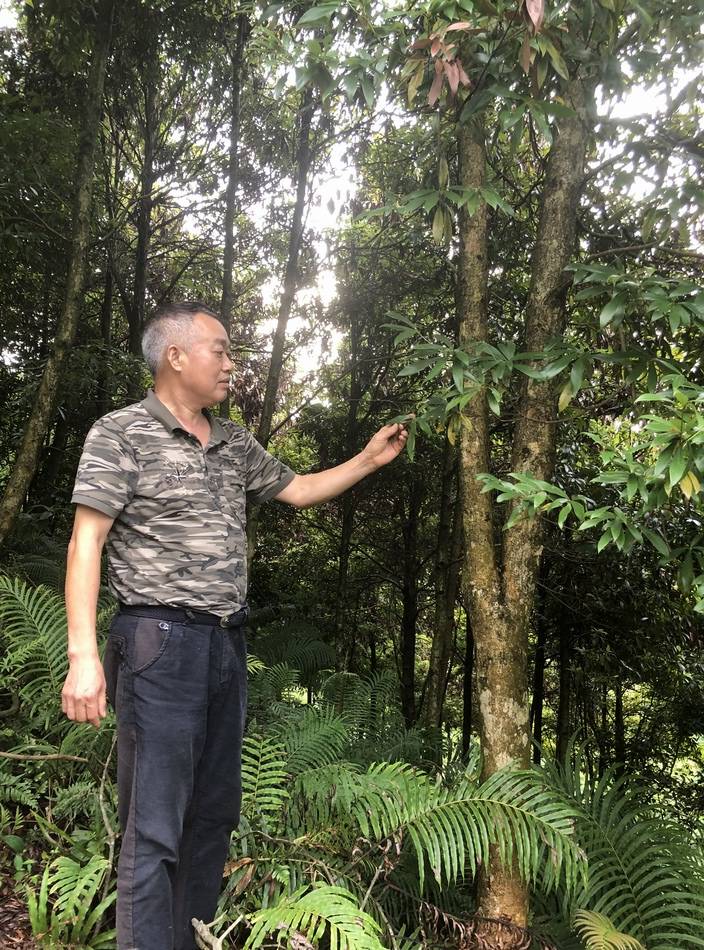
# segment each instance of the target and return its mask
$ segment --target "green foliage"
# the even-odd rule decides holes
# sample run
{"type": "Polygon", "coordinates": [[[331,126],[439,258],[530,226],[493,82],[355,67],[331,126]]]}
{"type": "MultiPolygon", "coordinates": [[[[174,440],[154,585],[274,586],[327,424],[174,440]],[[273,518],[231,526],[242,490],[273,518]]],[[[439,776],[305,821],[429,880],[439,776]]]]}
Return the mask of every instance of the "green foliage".
{"type": "Polygon", "coordinates": [[[246,950],[254,950],[264,945],[267,936],[275,932],[279,941],[283,938],[286,946],[315,947],[326,937],[332,950],[382,950],[383,945],[379,942],[380,927],[370,915],[360,909],[354,895],[343,888],[322,884],[299,889],[277,903],[273,908],[263,909],[254,914],[251,919],[252,930],[245,944],[246,950]]]}
{"type": "Polygon", "coordinates": [[[13,676],[17,670],[22,670],[18,688],[21,698],[39,712],[44,698],[50,694],[57,702],[68,668],[66,649],[66,616],[62,598],[55,592],[43,586],[33,588],[18,578],[0,577],[0,622],[8,650],[1,665],[6,675],[13,676]]]}
{"type": "Polygon", "coordinates": [[[560,911],[566,921],[579,911],[581,920],[593,939],[607,940],[608,928],[614,930],[608,939],[627,941],[613,946],[635,946],[639,942],[650,950],[667,950],[674,946],[686,948],[704,945],[704,865],[701,854],[685,831],[641,801],[646,793],[634,781],[615,777],[613,768],[594,784],[582,773],[583,760],[578,749],[573,767],[552,771],[552,781],[563,788],[577,808],[575,833],[588,863],[588,877],[584,887],[564,896],[560,911]]]}
{"type": "Polygon", "coordinates": [[[611,922],[605,915],[592,911],[578,911],[575,915],[575,928],[585,942],[586,950],[645,950],[642,944],[634,938],[620,932],[614,928],[611,922]]]}
{"type": "Polygon", "coordinates": [[[116,899],[116,892],[112,890],[103,898],[99,892],[109,868],[108,862],[102,857],[93,857],[85,866],[67,857],[61,857],[47,864],[42,875],[39,891],[28,890],[28,909],[33,935],[39,944],[50,948],[69,945],[76,950],[107,950],[114,946],[115,930],[96,933],[103,915],[116,899]]]}

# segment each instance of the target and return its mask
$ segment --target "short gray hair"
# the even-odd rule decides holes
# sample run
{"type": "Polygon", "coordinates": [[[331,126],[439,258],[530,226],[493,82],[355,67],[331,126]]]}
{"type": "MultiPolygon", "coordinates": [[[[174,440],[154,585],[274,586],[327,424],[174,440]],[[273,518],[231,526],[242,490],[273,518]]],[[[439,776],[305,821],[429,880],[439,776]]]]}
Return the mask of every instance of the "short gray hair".
{"type": "Polygon", "coordinates": [[[203,303],[196,301],[194,302],[177,302],[161,306],[145,325],[141,342],[143,357],[154,378],[164,358],[165,350],[175,341],[186,346],[192,338],[192,325],[197,314],[201,313],[219,320],[220,315],[203,303]]]}

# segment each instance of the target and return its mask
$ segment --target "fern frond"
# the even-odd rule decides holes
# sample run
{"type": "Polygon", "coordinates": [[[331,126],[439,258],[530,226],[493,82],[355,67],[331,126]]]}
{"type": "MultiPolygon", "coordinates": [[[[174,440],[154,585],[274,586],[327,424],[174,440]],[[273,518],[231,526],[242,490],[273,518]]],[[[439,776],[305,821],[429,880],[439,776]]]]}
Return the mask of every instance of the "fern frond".
{"type": "Polygon", "coordinates": [[[425,867],[429,866],[436,881],[456,882],[467,866],[473,869],[489,860],[490,845],[497,845],[501,861],[508,864],[515,860],[522,876],[529,882],[540,878],[543,886],[553,889],[562,878],[572,887],[585,870],[574,836],[574,807],[534,772],[500,771],[480,786],[466,778],[447,789],[419,772],[404,766],[383,764],[371,767],[368,774],[380,783],[373,802],[361,800],[352,808],[365,838],[409,837],[417,857],[421,891],[424,885],[425,867]]]}
{"type": "Polygon", "coordinates": [[[67,629],[64,603],[59,594],[45,587],[33,588],[20,579],[0,576],[0,622],[7,645],[9,665],[14,665],[16,658],[18,663],[15,672],[20,682],[19,694],[35,708],[42,706],[45,700],[51,700],[51,709],[55,708],[68,668],[66,652],[67,629]]]}
{"type": "Polygon", "coordinates": [[[6,804],[24,805],[30,808],[36,808],[38,804],[38,799],[31,782],[25,778],[14,775],[4,768],[0,768],[0,802],[6,804]]]}
{"type": "Polygon", "coordinates": [[[580,910],[575,915],[574,921],[576,930],[585,942],[586,950],[646,950],[642,943],[633,937],[618,931],[607,917],[594,911],[580,910]]]}
{"type": "Polygon", "coordinates": [[[311,888],[304,887],[285,897],[274,907],[263,909],[254,914],[250,920],[252,928],[243,950],[255,950],[263,946],[268,936],[276,933],[278,941],[285,938],[287,947],[316,948],[326,937],[330,950],[384,950],[379,939],[380,927],[369,914],[360,910],[357,899],[344,888],[327,885],[315,885],[311,888]]]}
{"type": "Polygon", "coordinates": [[[595,786],[590,783],[582,766],[582,749],[574,746],[574,765],[554,771],[552,780],[567,789],[578,804],[577,835],[588,861],[589,873],[587,886],[564,901],[564,913],[568,919],[575,906],[605,916],[618,931],[631,935],[650,950],[666,950],[704,947],[704,876],[701,852],[684,829],[662,819],[638,799],[647,800],[647,793],[636,796],[637,787],[633,780],[615,779],[613,770],[608,770],[595,786]]]}
{"type": "Polygon", "coordinates": [[[250,823],[257,820],[265,822],[272,820],[281,810],[288,797],[286,764],[286,754],[283,746],[274,739],[254,736],[248,736],[244,739],[242,751],[242,812],[250,823]]]}
{"type": "Polygon", "coordinates": [[[290,719],[281,727],[275,729],[275,733],[288,752],[287,769],[293,776],[313,766],[330,764],[339,759],[348,741],[349,735],[347,723],[331,710],[308,706],[303,708],[300,716],[290,719]]]}

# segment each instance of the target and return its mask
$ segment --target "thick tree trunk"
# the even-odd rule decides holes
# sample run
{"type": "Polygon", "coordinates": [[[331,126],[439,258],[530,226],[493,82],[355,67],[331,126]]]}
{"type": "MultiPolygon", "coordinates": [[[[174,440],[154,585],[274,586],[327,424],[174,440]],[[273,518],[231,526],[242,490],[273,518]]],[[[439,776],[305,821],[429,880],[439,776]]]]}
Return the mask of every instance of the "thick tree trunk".
{"type": "Polygon", "coordinates": [[[409,491],[408,512],[404,518],[402,528],[404,545],[403,556],[403,604],[401,626],[400,664],[401,668],[401,696],[402,710],[406,726],[411,727],[416,721],[415,672],[416,650],[416,632],[418,612],[418,531],[421,500],[421,481],[411,475],[409,491]]]}
{"type": "Polygon", "coordinates": [[[296,177],[296,199],[289,238],[288,255],[278,315],[261,416],[257,434],[258,441],[266,447],[270,438],[272,419],[275,408],[282,367],[287,326],[298,282],[298,261],[303,232],[303,223],[309,176],[312,160],[311,138],[310,133],[314,108],[314,93],[308,86],[303,94],[297,118],[298,126],[296,177]]]}
{"type": "MultiPolygon", "coordinates": [[[[220,309],[221,320],[229,335],[232,329],[232,315],[234,303],[234,282],[235,240],[234,226],[237,194],[239,182],[239,163],[242,71],[246,41],[249,30],[249,21],[246,14],[240,13],[237,17],[236,34],[234,48],[231,52],[230,123],[230,136],[224,229],[223,275],[220,309]]],[[[220,405],[220,414],[225,417],[229,417],[229,396],[220,405]]]]}
{"type": "MultiPolygon", "coordinates": [[[[476,475],[491,470],[486,400],[483,391],[468,405],[468,425],[461,427],[461,466],[466,546],[467,597],[476,645],[476,661],[484,776],[510,764],[523,768],[529,765],[530,740],[527,668],[529,628],[541,551],[540,520],[523,518],[505,533],[502,557],[494,538],[493,502],[480,489],[476,475]]],[[[576,115],[561,121],[549,157],[531,271],[531,284],[526,315],[525,350],[542,352],[550,338],[561,336],[564,329],[564,270],[574,250],[576,212],[584,179],[584,163],[592,120],[588,104],[592,94],[579,79],[570,81],[565,94],[576,115]]],[[[487,339],[487,211],[485,205],[470,217],[464,211],[460,221],[460,255],[458,263],[458,303],[461,341],[466,344],[487,339]]],[[[551,477],[555,442],[556,399],[552,384],[526,378],[520,397],[512,451],[512,469],[545,480],[551,477]]],[[[480,888],[480,912],[487,917],[506,916],[518,925],[527,924],[528,890],[511,868],[503,868],[493,859],[480,888]]],[[[483,134],[477,120],[459,128],[460,185],[477,189],[484,182],[486,163],[483,134]]]]}
{"type": "Polygon", "coordinates": [[[457,476],[457,454],[446,438],[443,451],[443,466],[437,543],[434,569],[435,581],[435,599],[433,633],[423,716],[425,724],[432,729],[441,727],[443,702],[452,645],[452,638],[459,577],[459,564],[461,553],[461,502],[456,488],[457,476]]]}
{"type": "Polygon", "coordinates": [[[90,229],[94,159],[100,122],[103,87],[112,31],[114,0],[108,0],[101,6],[96,18],[96,33],[94,50],[87,85],[83,120],[77,157],[70,257],[62,311],[59,318],[53,350],[46,363],[35,401],[0,505],[0,544],[7,540],[37,467],[43,442],[53,417],[64,367],[75,336],[79,317],[90,229]]]}

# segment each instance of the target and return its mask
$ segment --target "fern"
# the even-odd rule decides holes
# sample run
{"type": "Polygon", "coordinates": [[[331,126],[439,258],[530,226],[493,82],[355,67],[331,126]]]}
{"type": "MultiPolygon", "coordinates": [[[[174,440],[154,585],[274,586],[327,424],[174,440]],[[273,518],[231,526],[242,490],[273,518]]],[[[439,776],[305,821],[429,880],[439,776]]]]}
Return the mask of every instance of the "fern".
{"type": "Polygon", "coordinates": [[[332,711],[308,706],[302,710],[300,715],[288,720],[282,727],[275,729],[275,733],[287,751],[288,757],[286,765],[289,773],[295,775],[311,767],[332,763],[339,759],[349,739],[349,731],[346,722],[332,711]]]}
{"type": "Polygon", "coordinates": [[[0,803],[7,804],[22,805],[32,809],[38,806],[37,796],[31,782],[25,778],[19,777],[0,767],[0,803]]]}
{"type": "Polygon", "coordinates": [[[682,950],[704,946],[704,874],[701,854],[683,829],[656,816],[652,809],[640,803],[635,794],[635,784],[629,789],[624,778],[616,780],[610,769],[595,786],[585,778],[581,768],[581,752],[578,748],[574,767],[551,773],[553,782],[562,786],[578,804],[577,837],[586,854],[589,867],[588,881],[583,889],[563,896],[560,910],[564,919],[569,920],[576,908],[603,916],[616,931],[628,935],[651,950],[682,950]]]}
{"type": "Polygon", "coordinates": [[[284,946],[301,950],[315,950],[326,937],[330,950],[384,950],[379,938],[380,927],[370,915],[360,910],[356,897],[341,887],[320,884],[298,889],[273,907],[260,910],[250,918],[251,930],[243,950],[256,950],[263,945],[270,934],[277,934],[277,945],[281,946],[281,939],[286,941],[284,946]]]}
{"type": "Polygon", "coordinates": [[[289,795],[286,788],[287,774],[284,765],[286,758],[283,746],[273,739],[253,736],[248,736],[244,739],[242,753],[242,812],[250,822],[259,819],[265,824],[272,821],[280,812],[289,795]]]}
{"type": "Polygon", "coordinates": [[[8,652],[5,667],[15,670],[20,679],[19,693],[33,708],[40,708],[51,697],[51,709],[55,708],[68,668],[66,653],[67,626],[64,604],[59,594],[45,587],[32,588],[20,579],[0,576],[0,621],[8,652]]]}
{"type": "Polygon", "coordinates": [[[33,934],[39,943],[51,947],[57,945],[69,945],[76,950],[107,950],[115,946],[115,931],[111,930],[92,936],[103,916],[116,899],[116,893],[114,889],[103,899],[94,903],[109,867],[107,860],[95,855],[85,866],[67,857],[60,857],[46,866],[42,876],[39,893],[28,888],[27,895],[28,911],[33,934]],[[53,908],[50,905],[50,895],[54,896],[53,908]]]}
{"type": "Polygon", "coordinates": [[[644,946],[635,938],[622,933],[615,929],[610,920],[605,915],[585,910],[575,913],[575,928],[585,942],[586,950],[645,950],[644,946]]]}

